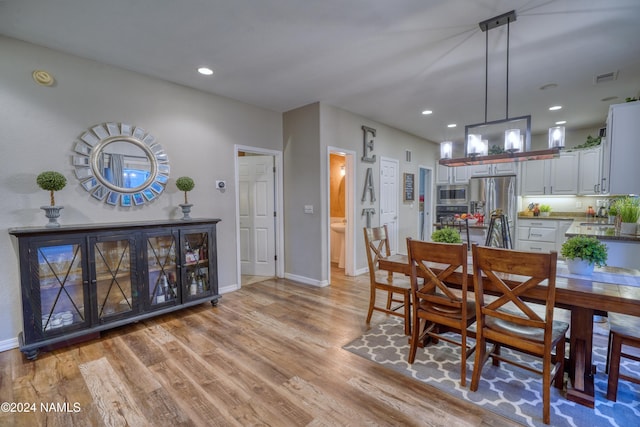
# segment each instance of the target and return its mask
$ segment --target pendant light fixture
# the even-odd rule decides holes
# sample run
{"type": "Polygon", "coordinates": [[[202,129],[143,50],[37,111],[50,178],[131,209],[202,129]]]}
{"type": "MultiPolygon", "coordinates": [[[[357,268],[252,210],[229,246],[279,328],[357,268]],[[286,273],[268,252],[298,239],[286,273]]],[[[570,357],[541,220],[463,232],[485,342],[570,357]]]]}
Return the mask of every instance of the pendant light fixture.
{"type": "Polygon", "coordinates": [[[453,159],[441,157],[440,164],[450,166],[457,166],[475,164],[500,163],[553,158],[559,156],[559,148],[551,148],[548,150],[530,151],[531,141],[531,115],[509,118],[509,84],[510,24],[516,21],[516,14],[514,10],[478,23],[479,27],[485,34],[485,89],[484,122],[465,126],[465,158],[459,159],[453,159]],[[505,118],[501,120],[488,121],[488,79],[489,73],[488,60],[489,54],[488,50],[489,44],[488,34],[490,30],[506,25],[506,63],[505,118]],[[492,152],[499,151],[504,153],[488,155],[489,147],[492,152]]]}
{"type": "Polygon", "coordinates": [[[557,148],[563,148],[565,144],[565,126],[557,126],[549,128],[549,136],[548,143],[550,149],[557,148]]]}

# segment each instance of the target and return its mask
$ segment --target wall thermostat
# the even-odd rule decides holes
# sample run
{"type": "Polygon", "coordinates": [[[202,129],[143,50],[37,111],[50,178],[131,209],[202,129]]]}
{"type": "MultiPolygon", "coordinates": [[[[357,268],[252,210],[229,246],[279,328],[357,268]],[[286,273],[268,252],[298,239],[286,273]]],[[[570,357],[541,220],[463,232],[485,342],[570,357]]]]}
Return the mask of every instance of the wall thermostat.
{"type": "Polygon", "coordinates": [[[216,188],[220,190],[225,189],[226,187],[226,181],[222,180],[216,180],[216,188]]]}

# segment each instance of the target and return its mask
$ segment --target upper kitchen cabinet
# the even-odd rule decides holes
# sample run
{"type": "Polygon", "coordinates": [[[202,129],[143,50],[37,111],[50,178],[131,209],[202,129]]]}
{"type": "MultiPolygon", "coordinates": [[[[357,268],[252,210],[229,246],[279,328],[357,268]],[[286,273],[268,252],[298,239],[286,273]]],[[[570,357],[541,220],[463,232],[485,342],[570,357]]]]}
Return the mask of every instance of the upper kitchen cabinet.
{"type": "Polygon", "coordinates": [[[601,166],[602,162],[602,146],[592,149],[587,149],[579,151],[579,182],[578,195],[588,195],[601,194],[603,191],[601,183],[602,175],[602,170],[601,166]]]}
{"type": "Polygon", "coordinates": [[[521,184],[521,191],[524,196],[536,195],[575,195],[578,191],[578,174],[579,156],[578,152],[564,152],[557,158],[546,160],[535,160],[522,163],[521,184]]]}
{"type": "Polygon", "coordinates": [[[505,175],[517,175],[517,163],[510,163],[498,163],[494,164],[478,165],[468,166],[468,174],[469,178],[478,177],[494,176],[505,175]]]}
{"type": "Polygon", "coordinates": [[[436,163],[436,184],[468,184],[469,181],[468,168],[467,166],[452,167],[440,165],[439,163],[436,163]]]}
{"type": "Polygon", "coordinates": [[[638,168],[638,159],[640,159],[640,146],[637,142],[640,131],[640,101],[610,105],[607,123],[607,137],[603,144],[603,177],[602,184],[603,190],[611,194],[640,194],[640,168],[638,168]]]}

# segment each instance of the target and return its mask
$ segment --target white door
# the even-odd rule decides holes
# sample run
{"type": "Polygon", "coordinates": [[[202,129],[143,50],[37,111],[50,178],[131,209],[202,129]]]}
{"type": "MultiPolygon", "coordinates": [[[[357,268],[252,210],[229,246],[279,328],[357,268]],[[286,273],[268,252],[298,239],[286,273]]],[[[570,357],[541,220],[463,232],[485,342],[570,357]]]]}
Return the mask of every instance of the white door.
{"type": "Polygon", "coordinates": [[[398,182],[399,164],[398,160],[386,158],[381,158],[380,165],[380,225],[387,225],[389,237],[389,243],[392,254],[396,254],[398,247],[398,225],[397,221],[398,217],[399,202],[398,195],[398,182]]]}
{"type": "Polygon", "coordinates": [[[239,189],[240,254],[241,275],[275,276],[275,238],[274,195],[274,161],[273,156],[263,155],[253,155],[238,157],[239,189]]]}

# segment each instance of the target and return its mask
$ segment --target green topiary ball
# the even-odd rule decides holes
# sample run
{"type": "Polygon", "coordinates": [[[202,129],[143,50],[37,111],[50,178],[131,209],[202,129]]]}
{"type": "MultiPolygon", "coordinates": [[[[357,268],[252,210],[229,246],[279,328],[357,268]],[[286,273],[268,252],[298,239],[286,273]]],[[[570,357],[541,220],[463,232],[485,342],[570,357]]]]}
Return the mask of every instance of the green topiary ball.
{"type": "Polygon", "coordinates": [[[179,190],[187,192],[192,190],[195,186],[194,180],[193,179],[189,177],[184,176],[176,179],[176,185],[179,190]]]}
{"type": "Polygon", "coordinates": [[[37,185],[42,189],[48,191],[58,191],[63,189],[66,185],[67,181],[65,177],[60,173],[55,171],[45,171],[37,176],[37,185]]]}

